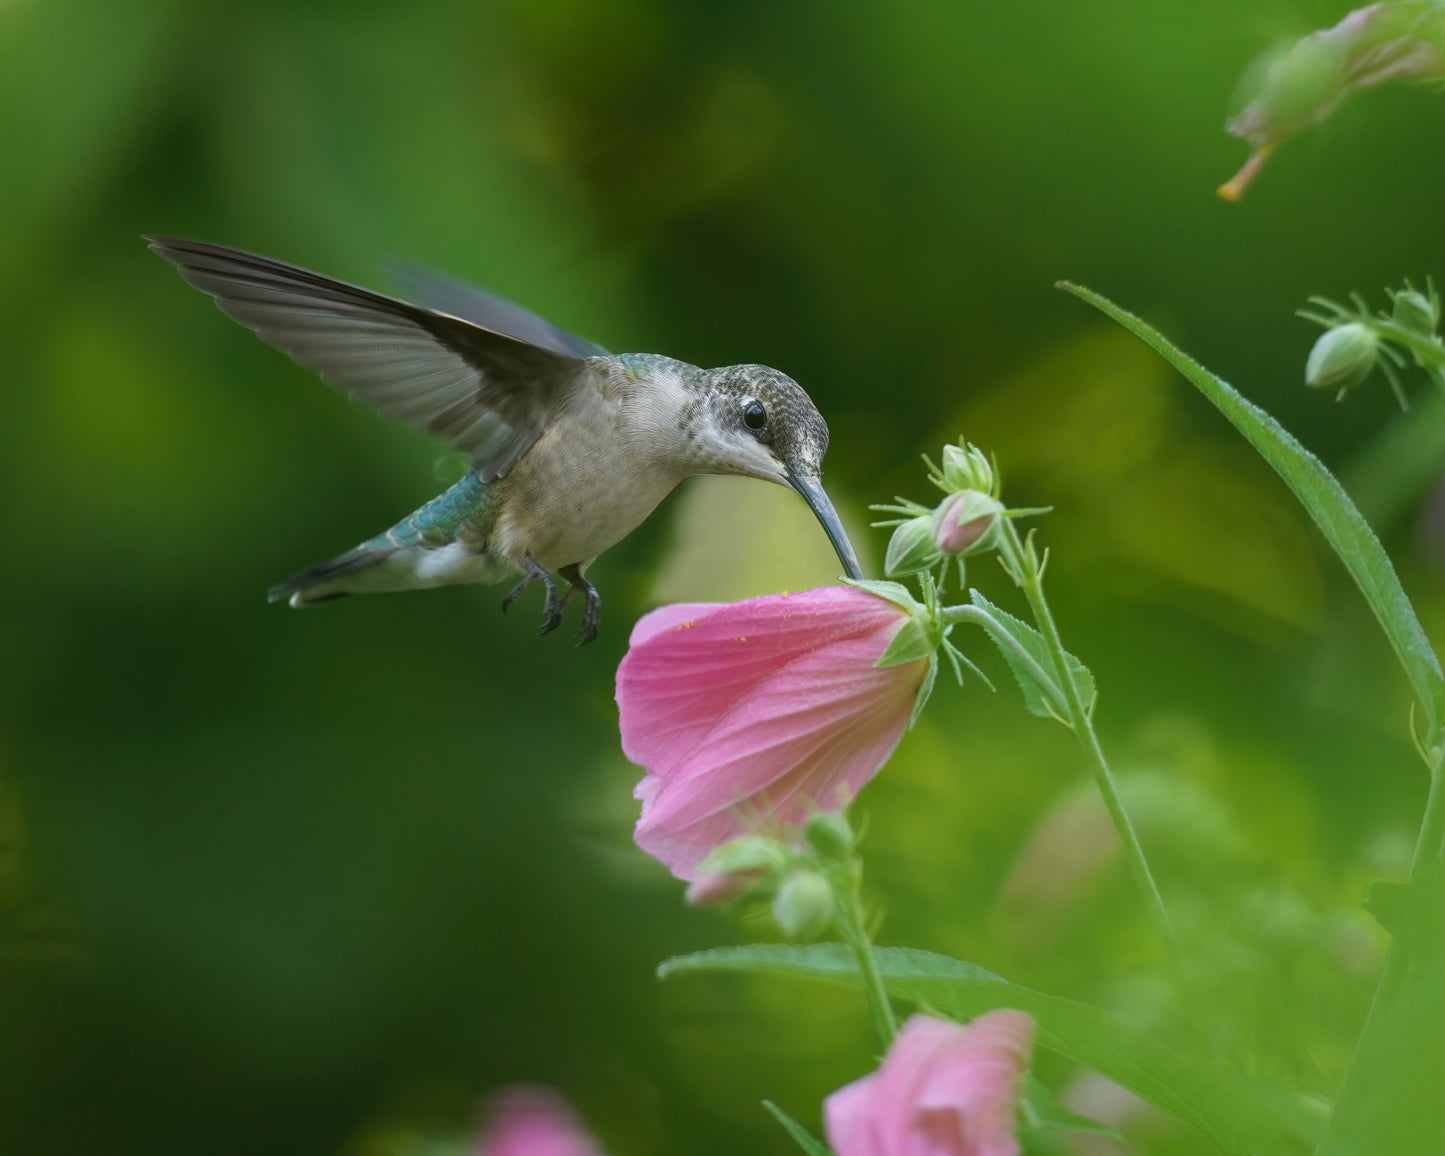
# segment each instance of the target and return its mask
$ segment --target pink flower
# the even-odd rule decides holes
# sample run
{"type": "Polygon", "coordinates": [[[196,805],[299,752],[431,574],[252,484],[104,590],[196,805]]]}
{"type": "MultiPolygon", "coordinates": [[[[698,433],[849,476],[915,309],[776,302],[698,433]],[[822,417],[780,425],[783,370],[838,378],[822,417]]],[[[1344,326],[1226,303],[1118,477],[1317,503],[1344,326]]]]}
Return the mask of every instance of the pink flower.
{"type": "Polygon", "coordinates": [[[567,1103],[554,1090],[542,1086],[516,1085],[501,1090],[493,1096],[487,1126],[475,1149],[475,1156],[603,1156],[567,1103]]]}
{"type": "Polygon", "coordinates": [[[884,763],[900,739],[932,663],[930,649],[897,665],[876,665],[900,630],[913,620],[909,610],[884,597],[855,587],[834,586],[725,604],[678,604],[656,610],[638,621],[616,678],[623,752],[648,771],[634,793],[643,802],[635,842],[683,879],[697,882],[691,900],[725,895],[728,883],[698,867],[711,851],[739,836],[800,826],[813,810],[842,810],[884,763]]]}
{"type": "Polygon", "coordinates": [[[1013,1131],[1022,1075],[1030,1062],[1034,1024],[1029,1014],[1004,1008],[986,1013],[964,1026],[922,1015],[911,1016],[895,1039],[878,1071],[842,1088],[827,1099],[824,1110],[827,1138],[838,1156],[1017,1156],[1021,1149],[1013,1131]]]}

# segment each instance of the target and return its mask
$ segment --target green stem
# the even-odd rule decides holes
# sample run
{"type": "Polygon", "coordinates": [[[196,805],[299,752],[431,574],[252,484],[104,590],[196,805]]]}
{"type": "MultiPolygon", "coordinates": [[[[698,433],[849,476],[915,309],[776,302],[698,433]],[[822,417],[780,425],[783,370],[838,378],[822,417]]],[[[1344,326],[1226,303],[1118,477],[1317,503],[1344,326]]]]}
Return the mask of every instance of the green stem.
{"type": "Polygon", "coordinates": [[[1171,919],[1131,821],[1127,814],[1088,711],[1068,670],[1064,647],[1042,588],[1042,568],[1031,544],[1025,546],[1012,523],[1004,522],[999,547],[1011,575],[1023,591],[1031,607],[1037,628],[1045,640],[1054,674],[1055,685],[1064,702],[1066,720],[1083,748],[1108,812],[1123,846],[1127,866],[1144,900],[1150,918],[1181,978],[1185,975],[1185,957],[1171,919]]]}
{"type": "Polygon", "coordinates": [[[862,903],[855,886],[834,888],[839,905],[836,921],[839,931],[852,949],[859,968],[864,993],[879,1037],[885,1050],[890,1047],[897,1032],[897,1022],[884,983],[874,961],[871,943],[867,934],[862,903]]]}
{"type": "Polygon", "coordinates": [[[1022,669],[1026,670],[1040,688],[1044,690],[1052,701],[1054,708],[1061,718],[1067,714],[1067,704],[1053,676],[1046,672],[1029,652],[1009,631],[1000,626],[994,617],[978,607],[967,605],[942,607],[940,615],[945,624],[951,625],[962,622],[970,622],[982,627],[1001,648],[1006,649],[1022,669]]]}
{"type": "MultiPolygon", "coordinates": [[[[1437,741],[1432,750],[1429,764],[1430,786],[1408,878],[1413,881],[1445,855],[1442,839],[1445,835],[1445,746],[1437,741]]],[[[1406,978],[1410,963],[1398,944],[1392,943],[1387,952],[1386,959],[1335,1103],[1336,1107],[1353,1097],[1358,1065],[1363,1043],[1371,1036],[1379,1017],[1392,1002],[1406,978]]],[[[1323,1153],[1333,1151],[1334,1127],[1328,1126],[1317,1151],[1323,1153]]],[[[1336,1117],[1332,1113],[1331,1126],[1336,1117]]]]}

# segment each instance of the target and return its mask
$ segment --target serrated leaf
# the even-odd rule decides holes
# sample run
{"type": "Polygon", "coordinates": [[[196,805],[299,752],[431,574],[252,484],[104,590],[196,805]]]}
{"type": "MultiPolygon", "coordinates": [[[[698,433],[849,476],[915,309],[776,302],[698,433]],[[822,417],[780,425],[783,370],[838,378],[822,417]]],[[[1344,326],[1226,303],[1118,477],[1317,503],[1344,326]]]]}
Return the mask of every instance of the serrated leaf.
{"type": "MultiPolygon", "coordinates": [[[[1095,1070],[1197,1128],[1227,1154],[1298,1152],[1317,1137],[1322,1120],[1300,1100],[1206,1059],[1182,1054],[1144,1035],[1098,1007],[1021,986],[966,961],[910,949],[877,948],[873,957],[890,994],[960,1020],[997,1008],[1008,1007],[1026,1011],[1036,1019],[1038,1045],[1095,1070]]],[[[715,949],[671,959],[659,966],[660,977],[688,971],[764,971],[821,978],[858,986],[859,976],[850,948],[841,944],[757,945],[715,949]]]]}
{"type": "Polygon", "coordinates": [[[808,1156],[833,1156],[831,1150],[804,1127],[771,1101],[765,1100],[761,1103],[774,1117],[808,1156]]]}
{"type": "Polygon", "coordinates": [[[1383,629],[1427,715],[1432,734],[1445,722],[1445,682],[1439,661],[1382,545],[1346,492],[1322,463],[1267,413],[1244,398],[1234,388],[1190,358],[1143,321],[1099,295],[1081,286],[1061,282],[1059,286],[1095,307],[1155,350],[1214,404],[1290,487],[1351,575],[1383,629]]]}
{"type": "MultiPolygon", "coordinates": [[[[1043,636],[1031,626],[999,609],[976,590],[970,590],[970,601],[986,613],[1039,664],[1044,671],[1053,676],[1052,660],[1043,636]]],[[[1021,688],[1027,709],[1039,717],[1055,717],[1063,713],[1062,703],[1051,706],[1053,698],[1049,688],[1041,685],[1034,675],[1006,645],[1001,644],[990,629],[986,628],[1008,664],[1021,688]]],[[[1087,711],[1094,699],[1095,686],[1092,674],[1082,662],[1070,653],[1065,652],[1065,661],[1081,702],[1087,711]]]]}
{"type": "Polygon", "coordinates": [[[1053,1093],[1030,1072],[1026,1077],[1021,1106],[1023,1119],[1028,1127],[1102,1135],[1123,1144],[1124,1139],[1118,1132],[1101,1122],[1073,1112],[1060,1103],[1053,1093]]]}

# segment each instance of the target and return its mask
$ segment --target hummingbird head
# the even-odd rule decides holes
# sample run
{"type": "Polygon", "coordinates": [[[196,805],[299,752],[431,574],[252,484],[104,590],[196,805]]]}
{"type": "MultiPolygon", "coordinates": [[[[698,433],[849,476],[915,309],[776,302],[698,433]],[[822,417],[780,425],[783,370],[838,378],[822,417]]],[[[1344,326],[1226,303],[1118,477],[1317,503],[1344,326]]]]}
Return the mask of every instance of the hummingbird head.
{"type": "Polygon", "coordinates": [[[785,373],[762,365],[736,365],[708,371],[699,421],[694,427],[694,450],[703,460],[697,463],[705,472],[744,475],[784,485],[798,492],[808,503],[825,530],[849,577],[862,578],[862,572],[848,537],[820,481],[821,463],[829,442],[828,426],[807,393],[785,373]]]}

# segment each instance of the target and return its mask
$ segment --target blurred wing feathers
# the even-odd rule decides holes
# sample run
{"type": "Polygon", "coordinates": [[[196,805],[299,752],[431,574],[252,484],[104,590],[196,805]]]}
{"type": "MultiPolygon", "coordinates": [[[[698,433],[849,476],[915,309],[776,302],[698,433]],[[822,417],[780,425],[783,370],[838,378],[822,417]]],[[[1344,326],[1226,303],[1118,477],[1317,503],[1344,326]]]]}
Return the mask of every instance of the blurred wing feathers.
{"type": "Polygon", "coordinates": [[[224,312],[329,382],[383,412],[446,439],[471,457],[485,481],[500,475],[539,437],[550,415],[578,380],[583,361],[454,317],[429,310],[268,258],[221,246],[169,237],[146,237],[152,249],[175,264],[187,282],[215,298],[224,312]]]}
{"type": "Polygon", "coordinates": [[[507,335],[562,355],[582,358],[608,354],[602,346],[564,330],[543,318],[511,302],[464,282],[429,269],[402,263],[393,268],[403,291],[429,308],[470,321],[487,329],[507,335]]]}

